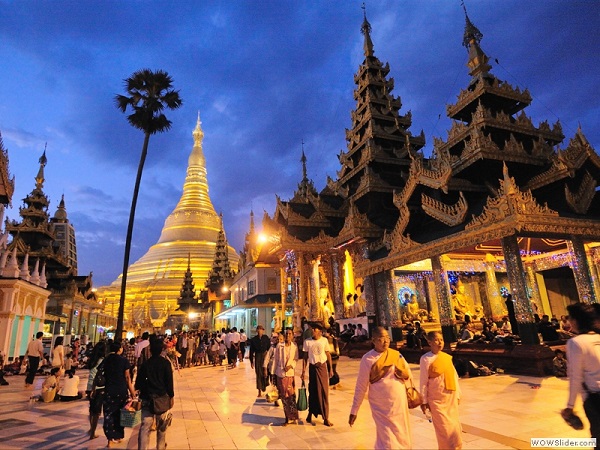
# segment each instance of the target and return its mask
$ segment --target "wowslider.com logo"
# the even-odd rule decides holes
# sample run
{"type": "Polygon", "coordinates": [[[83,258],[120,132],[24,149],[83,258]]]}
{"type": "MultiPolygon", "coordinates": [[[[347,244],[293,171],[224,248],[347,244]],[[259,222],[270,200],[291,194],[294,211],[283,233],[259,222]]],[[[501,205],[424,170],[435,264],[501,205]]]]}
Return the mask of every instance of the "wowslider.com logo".
{"type": "Polygon", "coordinates": [[[530,444],[532,448],[596,448],[596,438],[530,438],[530,444]]]}

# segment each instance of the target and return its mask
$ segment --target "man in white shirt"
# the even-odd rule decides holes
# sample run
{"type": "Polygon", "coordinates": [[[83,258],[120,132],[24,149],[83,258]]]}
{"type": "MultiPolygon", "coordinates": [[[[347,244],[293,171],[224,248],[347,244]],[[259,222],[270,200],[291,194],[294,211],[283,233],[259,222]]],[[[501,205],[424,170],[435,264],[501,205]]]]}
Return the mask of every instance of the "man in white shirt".
{"type": "Polygon", "coordinates": [[[304,358],[301,379],[305,380],[305,375],[307,363],[309,367],[309,383],[308,387],[309,397],[309,411],[306,421],[312,424],[312,416],[322,415],[324,420],[324,424],[329,427],[334,425],[328,420],[329,406],[328,402],[329,382],[329,378],[333,376],[333,371],[328,373],[328,365],[333,368],[328,341],[323,335],[323,325],[316,323],[312,325],[313,333],[313,338],[304,340],[303,345],[304,358]]]}
{"type": "Polygon", "coordinates": [[[150,357],[149,346],[149,333],[145,331],[142,335],[142,340],[135,344],[135,351],[134,353],[138,368],[138,370],[142,363],[146,361],[150,357]]]}
{"type": "MultiPolygon", "coordinates": [[[[31,341],[28,345],[27,351],[25,356],[29,359],[29,367],[27,375],[25,381],[25,387],[29,387],[33,384],[35,375],[38,369],[39,363],[44,358],[42,339],[44,333],[40,331],[36,335],[36,339],[31,341]]],[[[0,366],[0,371],[2,368],[0,366]]]]}
{"type": "Polygon", "coordinates": [[[238,351],[239,353],[240,335],[237,331],[237,327],[233,327],[226,337],[227,354],[228,358],[228,364],[233,368],[236,366],[238,351]]]}

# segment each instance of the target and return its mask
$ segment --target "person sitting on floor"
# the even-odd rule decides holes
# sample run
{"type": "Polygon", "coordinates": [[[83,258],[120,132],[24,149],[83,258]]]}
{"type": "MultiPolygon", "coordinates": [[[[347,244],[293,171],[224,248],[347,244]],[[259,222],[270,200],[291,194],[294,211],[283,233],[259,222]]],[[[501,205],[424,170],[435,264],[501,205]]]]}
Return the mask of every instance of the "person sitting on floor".
{"type": "Polygon", "coordinates": [[[558,349],[554,351],[556,356],[553,359],[553,372],[554,376],[559,377],[567,377],[567,361],[565,357],[565,353],[562,350],[558,349]]]}
{"type": "Polygon", "coordinates": [[[368,333],[366,329],[364,329],[361,323],[358,323],[356,331],[354,337],[353,336],[352,341],[357,342],[364,342],[368,340],[368,333]]]}
{"type": "Polygon", "coordinates": [[[538,331],[541,335],[544,342],[556,341],[560,339],[555,327],[550,321],[548,315],[543,315],[541,321],[538,325],[538,331]]]}
{"type": "Polygon", "coordinates": [[[65,376],[64,383],[58,394],[59,400],[65,402],[77,400],[82,398],[83,394],[78,391],[79,381],[80,380],[79,376],[73,374],[75,370],[71,369],[65,372],[65,376]]]}
{"type": "Polygon", "coordinates": [[[49,403],[54,401],[58,388],[58,375],[61,367],[55,367],[51,369],[50,374],[43,383],[42,386],[41,398],[43,402],[49,403]]]}
{"type": "Polygon", "coordinates": [[[459,342],[465,342],[463,343],[471,342],[475,336],[472,330],[472,326],[470,322],[466,323],[464,323],[460,331],[459,332],[459,342]]]}
{"type": "Polygon", "coordinates": [[[421,325],[419,321],[415,321],[414,324],[415,328],[414,333],[415,345],[418,349],[422,349],[424,347],[422,346],[427,346],[426,334],[425,330],[421,327],[421,325]]]}

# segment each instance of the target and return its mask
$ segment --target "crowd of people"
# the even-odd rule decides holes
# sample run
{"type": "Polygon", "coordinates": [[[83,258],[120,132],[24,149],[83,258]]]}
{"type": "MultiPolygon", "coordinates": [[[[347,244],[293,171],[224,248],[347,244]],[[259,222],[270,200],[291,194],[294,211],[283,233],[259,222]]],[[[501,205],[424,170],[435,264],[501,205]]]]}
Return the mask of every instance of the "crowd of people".
{"type": "MultiPolygon", "coordinates": [[[[243,330],[223,329],[219,332],[196,331],[179,333],[174,336],[159,336],[146,333],[137,338],[120,342],[101,341],[92,348],[77,352],[77,359],[85,353],[89,375],[85,393],[89,403],[89,439],[95,439],[100,416],[104,415],[102,427],[110,448],[124,439],[124,429],[119,420],[119,414],[132,398],[140,398],[141,424],[138,441],[139,449],[148,449],[151,431],[157,432],[157,449],[166,448],[166,433],[172,419],[171,411],[174,397],[173,371],[203,365],[236,368],[247,355],[256,377],[257,397],[263,397],[271,390],[277,406],[282,406],[284,419],[281,426],[299,424],[296,375],[299,370],[302,383],[308,382],[307,423],[314,423],[320,416],[325,426],[333,427],[330,417],[329,389],[339,381],[336,368],[339,356],[338,339],[345,343],[344,332],[348,329],[303,321],[303,331],[297,337],[290,328],[267,336],[261,324],[249,340],[243,330]]],[[[409,408],[418,406],[433,425],[439,448],[462,448],[459,408],[461,392],[458,376],[450,355],[444,352],[445,343],[441,333],[436,331],[426,333],[417,325],[407,331],[416,346],[422,346],[424,339],[429,351],[420,358],[420,375],[417,388],[406,360],[398,351],[390,348],[390,337],[385,327],[372,330],[372,348],[361,359],[348,421],[350,426],[355,424],[363,400],[367,396],[376,429],[375,448],[412,448],[409,408]],[[414,387],[420,394],[418,403],[414,402],[406,392],[414,387]]],[[[559,327],[573,336],[566,343],[566,353],[557,350],[555,365],[569,376],[568,405],[560,413],[568,424],[580,430],[584,425],[573,409],[577,397],[581,395],[592,437],[599,437],[600,428],[600,307],[578,303],[568,306],[569,316],[560,319],[559,327]]],[[[82,398],[76,368],[68,365],[65,349],[61,340],[57,339],[52,350],[51,367],[39,397],[42,401],[73,401],[82,398]]],[[[31,385],[39,364],[45,358],[39,332],[27,348],[28,370],[25,385],[31,385]]],[[[483,318],[480,336],[489,341],[512,334],[510,320],[504,320],[500,326],[483,318]]],[[[541,317],[542,327],[555,327],[549,317],[541,317]]],[[[363,335],[353,330],[352,338],[363,335]]]]}

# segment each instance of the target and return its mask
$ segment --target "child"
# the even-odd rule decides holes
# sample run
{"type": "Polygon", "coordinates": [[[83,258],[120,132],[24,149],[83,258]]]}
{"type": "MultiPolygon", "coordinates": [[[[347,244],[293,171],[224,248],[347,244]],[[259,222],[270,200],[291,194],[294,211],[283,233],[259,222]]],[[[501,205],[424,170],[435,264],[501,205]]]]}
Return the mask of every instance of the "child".
{"type": "Polygon", "coordinates": [[[198,365],[207,365],[208,363],[206,355],[206,346],[204,342],[205,341],[200,341],[197,351],[197,361],[198,365]]]}
{"type": "Polygon", "coordinates": [[[218,351],[220,363],[219,365],[223,365],[223,361],[225,360],[226,356],[226,346],[224,342],[222,340],[219,344],[219,349],[218,351]]]}
{"type": "Polygon", "coordinates": [[[562,350],[558,349],[555,352],[555,356],[553,360],[553,372],[554,376],[559,377],[567,377],[567,361],[565,357],[565,353],[562,350]]]}

